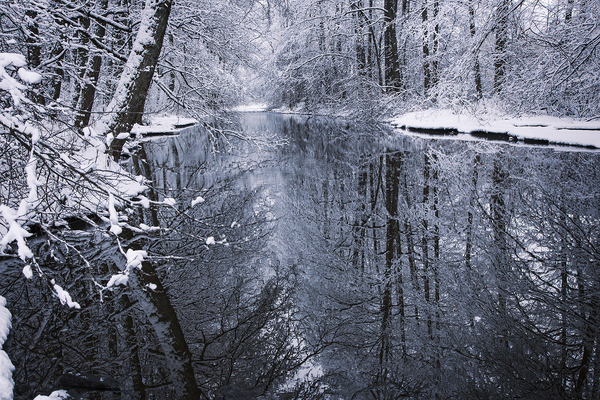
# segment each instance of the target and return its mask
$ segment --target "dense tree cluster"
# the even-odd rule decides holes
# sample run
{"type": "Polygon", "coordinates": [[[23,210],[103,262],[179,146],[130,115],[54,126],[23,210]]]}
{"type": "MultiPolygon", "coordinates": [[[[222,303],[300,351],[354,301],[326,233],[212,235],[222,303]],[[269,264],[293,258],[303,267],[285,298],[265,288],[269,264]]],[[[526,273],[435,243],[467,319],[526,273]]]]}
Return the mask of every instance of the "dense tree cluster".
{"type": "Polygon", "coordinates": [[[597,26],[599,12],[597,3],[583,0],[545,2],[500,0],[484,0],[460,2],[437,0],[372,0],[348,1],[330,0],[308,1],[291,1],[283,23],[285,31],[276,55],[275,67],[280,75],[275,75],[274,104],[293,107],[302,105],[309,110],[321,107],[337,108],[344,105],[378,113],[389,112],[391,107],[400,108],[441,106],[455,109],[469,107],[482,99],[494,99],[491,103],[512,113],[546,110],[551,113],[583,117],[598,116],[598,45],[600,38],[597,26]],[[396,101],[391,103],[390,94],[396,101]]]}
{"type": "MultiPolygon", "coordinates": [[[[0,16],[0,51],[26,55],[28,66],[43,75],[43,81],[32,89],[31,98],[61,116],[61,120],[80,129],[102,116],[113,97],[124,67],[132,72],[138,67],[127,63],[139,32],[141,20],[148,11],[163,13],[151,15],[163,26],[156,32],[145,32],[155,38],[155,53],[141,69],[147,69],[146,86],[152,83],[146,116],[169,111],[197,116],[212,115],[221,108],[237,100],[241,91],[235,73],[239,65],[253,65],[253,39],[261,34],[261,24],[252,22],[261,16],[252,2],[213,2],[200,4],[187,1],[166,1],[146,2],[139,0],[105,0],[98,2],[53,0],[45,2],[2,0],[0,16]]],[[[140,89],[140,96],[144,99],[135,111],[135,122],[141,122],[147,93],[140,89]]]]}

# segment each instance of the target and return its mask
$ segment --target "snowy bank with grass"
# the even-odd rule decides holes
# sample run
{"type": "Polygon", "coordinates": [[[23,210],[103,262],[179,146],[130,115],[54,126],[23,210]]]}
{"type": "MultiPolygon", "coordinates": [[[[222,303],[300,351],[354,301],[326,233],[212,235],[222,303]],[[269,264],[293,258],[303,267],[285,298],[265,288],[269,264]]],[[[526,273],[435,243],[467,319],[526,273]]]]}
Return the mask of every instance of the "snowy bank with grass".
{"type": "Polygon", "coordinates": [[[460,113],[442,109],[413,112],[398,116],[388,121],[392,126],[414,134],[431,134],[457,136],[456,138],[465,140],[482,139],[502,140],[510,142],[522,142],[527,144],[552,145],[565,145],[600,149],[600,120],[587,121],[570,118],[561,118],[544,115],[513,117],[504,117],[492,114],[481,116],[465,113],[460,113]]]}

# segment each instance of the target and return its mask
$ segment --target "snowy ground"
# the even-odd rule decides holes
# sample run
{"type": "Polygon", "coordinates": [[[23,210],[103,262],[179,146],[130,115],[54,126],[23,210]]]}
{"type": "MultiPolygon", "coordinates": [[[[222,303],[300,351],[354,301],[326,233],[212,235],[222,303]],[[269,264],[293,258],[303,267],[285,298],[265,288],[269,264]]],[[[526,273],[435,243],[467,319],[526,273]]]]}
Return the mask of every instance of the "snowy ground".
{"type": "Polygon", "coordinates": [[[265,104],[249,104],[247,105],[240,105],[235,107],[230,111],[239,112],[263,112],[267,110],[267,105],[265,104]]]}
{"type": "Polygon", "coordinates": [[[148,125],[143,125],[135,124],[131,132],[133,134],[152,135],[163,134],[174,134],[180,129],[194,125],[198,123],[197,119],[169,115],[171,116],[152,117],[150,120],[148,125]]]}
{"type": "Polygon", "coordinates": [[[566,145],[600,149],[600,121],[585,121],[568,118],[560,118],[548,116],[529,116],[514,118],[491,116],[481,118],[468,114],[455,113],[450,110],[428,110],[401,115],[388,121],[393,126],[414,134],[445,134],[457,139],[471,140],[485,138],[533,144],[566,145]]]}

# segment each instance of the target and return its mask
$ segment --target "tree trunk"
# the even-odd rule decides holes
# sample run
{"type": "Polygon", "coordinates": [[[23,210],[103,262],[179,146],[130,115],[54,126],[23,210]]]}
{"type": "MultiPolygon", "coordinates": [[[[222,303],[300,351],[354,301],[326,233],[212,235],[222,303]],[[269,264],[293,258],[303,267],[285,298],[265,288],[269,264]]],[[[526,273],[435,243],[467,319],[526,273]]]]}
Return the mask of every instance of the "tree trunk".
{"type": "Polygon", "coordinates": [[[77,41],[77,47],[73,51],[73,56],[76,70],[74,84],[72,103],[73,107],[77,109],[80,103],[86,72],[88,67],[90,36],[89,32],[90,24],[90,18],[83,15],[77,18],[77,23],[83,28],[78,30],[76,35],[77,41]]]}
{"type": "Polygon", "coordinates": [[[147,95],[162,47],[163,40],[167,26],[173,0],[146,0],[142,15],[139,29],[130,54],[112,99],[107,109],[107,115],[101,119],[101,129],[105,135],[112,134],[115,139],[111,141],[109,151],[113,159],[118,160],[125,140],[115,138],[122,133],[129,133],[135,123],[140,123],[147,95]]]}
{"type": "Polygon", "coordinates": [[[400,70],[396,32],[396,21],[398,0],[385,0],[384,5],[384,22],[385,26],[384,37],[384,57],[385,71],[384,78],[387,91],[398,91],[401,84],[400,70]]]}
{"type": "Polygon", "coordinates": [[[430,276],[429,239],[429,223],[428,216],[430,193],[430,159],[429,155],[426,151],[425,153],[423,177],[424,182],[423,191],[423,198],[422,196],[424,214],[423,219],[422,251],[423,265],[423,272],[424,296],[427,308],[427,332],[430,339],[433,339],[433,331],[431,311],[431,299],[430,276]]]}
{"type": "MultiPolygon", "coordinates": [[[[151,262],[143,261],[140,269],[132,267],[129,276],[129,284],[132,288],[132,294],[137,301],[153,329],[159,341],[164,354],[170,378],[178,399],[198,400],[201,394],[196,382],[191,360],[191,355],[176,313],[171,303],[168,295],[151,262]],[[154,285],[154,289],[149,288],[154,285]]],[[[127,248],[134,250],[140,250],[141,246],[137,242],[133,242],[127,248]]],[[[133,237],[133,232],[124,229],[122,237],[128,236],[133,237]]]]}
{"type": "Polygon", "coordinates": [[[367,76],[367,58],[368,36],[364,34],[367,29],[367,21],[365,21],[362,0],[352,2],[350,6],[353,13],[355,42],[356,63],[359,76],[367,76]]]}
{"type": "Polygon", "coordinates": [[[499,94],[501,92],[505,82],[507,56],[506,52],[508,39],[508,18],[510,10],[510,0],[501,0],[496,11],[496,29],[494,67],[494,90],[495,94],[499,94]]]}
{"type": "MultiPolygon", "coordinates": [[[[400,167],[401,159],[397,153],[392,153],[388,150],[386,154],[386,200],[385,202],[387,214],[386,241],[386,262],[384,275],[385,283],[383,302],[382,332],[385,338],[389,341],[387,329],[390,329],[389,319],[391,318],[392,304],[391,298],[392,276],[395,271],[399,278],[398,283],[401,284],[401,268],[394,269],[394,263],[400,261],[396,259],[399,243],[399,231],[398,208],[400,167]]],[[[404,302],[403,289],[400,285],[397,289],[399,313],[401,317],[399,329],[401,338],[405,337],[404,314],[404,302]]],[[[404,343],[400,344],[403,350],[404,343]]],[[[385,351],[389,352],[389,348],[385,351]]]]}
{"type": "Polygon", "coordinates": [[[467,229],[466,234],[465,257],[465,265],[468,273],[472,272],[472,259],[473,237],[473,229],[474,211],[477,200],[477,193],[478,171],[481,160],[480,154],[477,154],[474,161],[472,177],[472,185],[471,195],[469,201],[469,208],[467,214],[467,229]]]}
{"type": "Polygon", "coordinates": [[[423,59],[423,74],[424,92],[425,96],[429,95],[432,84],[431,70],[430,59],[429,38],[428,23],[428,6],[427,1],[424,1],[423,7],[421,15],[423,31],[423,43],[422,47],[423,59]]]}
{"type": "Polygon", "coordinates": [[[191,355],[174,309],[162,284],[150,262],[143,262],[141,271],[134,267],[129,279],[133,277],[134,295],[138,301],[157,336],[166,359],[170,377],[179,399],[197,400],[201,395],[196,383],[191,361],[191,355]],[[158,287],[154,290],[148,288],[148,284],[154,284],[158,287]]]}
{"type": "MultiPolygon", "coordinates": [[[[100,73],[102,62],[102,57],[99,53],[95,53],[85,73],[83,81],[83,86],[79,100],[78,109],[74,124],[77,129],[81,129],[89,124],[92,109],[96,93],[96,87],[100,73]]],[[[106,30],[104,23],[97,21],[96,24],[95,35],[96,39],[101,40],[104,38],[106,30]]],[[[108,0],[102,0],[100,3],[100,9],[104,12],[108,5],[108,0]]]]}
{"type": "Polygon", "coordinates": [[[438,19],[440,6],[439,4],[439,0],[433,0],[433,17],[434,25],[432,41],[432,59],[431,61],[432,85],[430,86],[435,87],[439,82],[439,63],[438,59],[439,41],[439,26],[438,19]]]}
{"type": "MultiPolygon", "coordinates": [[[[39,26],[37,21],[38,13],[32,9],[28,9],[25,13],[28,19],[26,40],[27,48],[27,56],[28,66],[33,69],[35,69],[39,67],[41,63],[41,47],[39,33],[39,26]]],[[[43,96],[30,92],[29,94],[32,100],[38,104],[45,105],[45,100],[43,96]]]]}
{"type": "Polygon", "coordinates": [[[567,7],[565,11],[565,21],[568,22],[572,19],[572,16],[574,4],[574,0],[567,0],[567,7]]]}
{"type": "MultiPolygon", "coordinates": [[[[483,99],[483,92],[481,78],[481,74],[477,51],[473,53],[474,61],[473,70],[474,74],[475,86],[477,99],[483,99]]],[[[469,16],[470,34],[472,39],[474,39],[476,32],[475,17],[475,13],[473,5],[473,0],[469,1],[469,16]]]]}
{"type": "Polygon", "coordinates": [[[494,250],[493,254],[494,272],[497,276],[498,288],[498,307],[500,314],[503,334],[502,336],[506,341],[507,333],[507,296],[508,290],[507,285],[509,268],[508,245],[508,240],[506,230],[508,225],[507,216],[507,207],[505,203],[505,193],[508,176],[501,164],[501,159],[502,153],[496,155],[493,162],[492,183],[492,191],[490,208],[492,223],[494,250]]]}

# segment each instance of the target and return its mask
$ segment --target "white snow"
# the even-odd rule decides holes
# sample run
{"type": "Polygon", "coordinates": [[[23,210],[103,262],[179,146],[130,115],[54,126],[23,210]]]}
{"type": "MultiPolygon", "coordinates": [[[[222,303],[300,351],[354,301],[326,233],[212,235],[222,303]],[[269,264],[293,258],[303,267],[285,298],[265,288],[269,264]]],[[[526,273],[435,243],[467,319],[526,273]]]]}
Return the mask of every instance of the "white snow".
{"type": "Polygon", "coordinates": [[[198,204],[203,202],[206,200],[203,197],[199,196],[198,197],[191,201],[191,207],[193,207],[198,204]]]}
{"type": "Polygon", "coordinates": [[[26,89],[26,86],[18,82],[6,72],[5,68],[12,64],[14,67],[19,68],[18,73],[19,77],[25,82],[30,83],[36,83],[41,80],[41,76],[35,72],[31,72],[19,67],[22,67],[26,65],[26,60],[24,55],[13,53],[0,53],[0,89],[10,93],[16,107],[23,101],[27,101],[26,97],[23,95],[22,90],[26,89]]]}
{"type": "Polygon", "coordinates": [[[35,158],[31,157],[28,163],[25,168],[27,179],[28,186],[30,190],[28,201],[32,203],[37,200],[37,187],[40,183],[36,176],[36,169],[37,161],[35,158]]]}
{"type": "Polygon", "coordinates": [[[109,196],[108,203],[109,216],[111,225],[110,231],[116,235],[118,235],[122,233],[122,229],[119,225],[118,219],[118,215],[115,208],[115,200],[113,195],[112,192],[109,196]]]}
{"type": "Polygon", "coordinates": [[[66,390],[58,390],[53,392],[48,396],[40,395],[39,395],[34,398],[34,400],[59,400],[66,399],[70,397],[66,390]]]}
{"type": "Polygon", "coordinates": [[[58,298],[63,305],[66,304],[71,308],[80,309],[80,305],[76,302],[72,301],[71,295],[60,286],[55,283],[54,278],[51,282],[58,298]]]}
{"type": "Polygon", "coordinates": [[[28,263],[27,265],[25,265],[22,271],[23,275],[27,278],[25,279],[30,279],[33,275],[33,274],[30,263],[29,265],[28,263]]]}
{"type": "Polygon", "coordinates": [[[42,79],[42,76],[38,73],[30,71],[28,71],[23,68],[19,68],[18,73],[20,79],[25,82],[29,84],[35,84],[39,83],[42,79]]]}
{"type": "Polygon", "coordinates": [[[0,53],[0,68],[3,68],[11,64],[15,66],[16,67],[22,67],[26,65],[26,59],[24,55],[13,53],[0,53]]]}
{"type": "Polygon", "coordinates": [[[127,259],[126,265],[122,272],[112,276],[106,286],[106,288],[110,288],[113,286],[123,285],[124,286],[128,284],[129,276],[131,268],[135,268],[142,269],[142,263],[147,254],[144,250],[138,250],[128,249],[125,255],[127,259]]]}
{"type": "MultiPolygon", "coordinates": [[[[18,256],[24,261],[28,258],[32,258],[33,254],[26,243],[25,238],[31,236],[31,233],[22,228],[21,224],[17,220],[23,215],[16,212],[7,206],[3,205],[0,205],[0,211],[3,217],[8,223],[9,229],[0,242],[0,254],[4,251],[6,245],[16,240],[18,245],[18,256]]],[[[25,203],[24,199],[21,204],[25,203]]]]}
{"type": "Polygon", "coordinates": [[[397,127],[403,126],[417,128],[434,129],[455,128],[461,133],[469,133],[475,131],[506,133],[515,136],[520,139],[532,139],[547,140],[552,143],[572,144],[586,146],[594,146],[600,149],[600,121],[584,121],[571,118],[561,118],[544,115],[515,117],[504,117],[492,114],[477,117],[471,114],[456,112],[447,109],[431,110],[407,113],[394,118],[388,122],[397,127]]]}
{"type": "Polygon", "coordinates": [[[176,205],[176,200],[174,198],[166,197],[165,197],[163,201],[163,204],[172,206],[176,205]]]}
{"type": "Polygon", "coordinates": [[[128,249],[126,255],[127,260],[127,264],[126,267],[129,268],[133,268],[133,267],[141,269],[141,265],[144,260],[145,259],[143,258],[147,256],[147,252],[142,250],[136,250],[128,249]]]}
{"type": "Polygon", "coordinates": [[[0,347],[0,400],[12,400],[13,398],[12,391],[13,393],[14,382],[12,378],[12,371],[14,371],[14,366],[10,360],[7,354],[0,347]]]}
{"type": "Polygon", "coordinates": [[[140,223],[139,228],[143,230],[144,231],[152,232],[156,231],[160,231],[160,229],[162,228],[153,226],[153,227],[147,225],[143,223],[140,223]]]}
{"type": "Polygon", "coordinates": [[[259,104],[254,104],[240,105],[233,108],[232,111],[237,112],[262,112],[266,111],[267,107],[267,105],[258,103],[259,104]]]}
{"type": "Polygon", "coordinates": [[[6,307],[6,299],[0,295],[0,400],[12,400],[13,396],[13,392],[14,382],[12,378],[12,371],[14,371],[14,367],[7,354],[3,349],[3,346],[8,336],[11,326],[11,314],[6,307]]]}
{"type": "Polygon", "coordinates": [[[150,118],[150,125],[176,126],[185,125],[198,123],[197,119],[191,118],[183,117],[175,115],[167,115],[163,116],[154,116],[150,118]]]}
{"type": "Polygon", "coordinates": [[[163,133],[167,134],[176,132],[183,127],[191,126],[198,123],[198,119],[183,117],[175,115],[170,115],[168,116],[160,116],[150,117],[148,125],[143,125],[135,124],[132,129],[131,132],[135,134],[140,134],[163,133]]]}
{"type": "Polygon", "coordinates": [[[150,207],[150,201],[147,197],[143,196],[138,196],[140,200],[139,201],[138,203],[143,207],[147,209],[150,207]]]}
{"type": "Polygon", "coordinates": [[[11,315],[9,311],[6,307],[6,299],[0,295],[0,348],[6,340],[8,336],[11,326],[11,315]]]}
{"type": "Polygon", "coordinates": [[[123,285],[123,286],[127,285],[129,276],[128,273],[129,271],[124,272],[126,273],[122,273],[113,275],[105,287],[109,288],[113,286],[123,285]]]}

